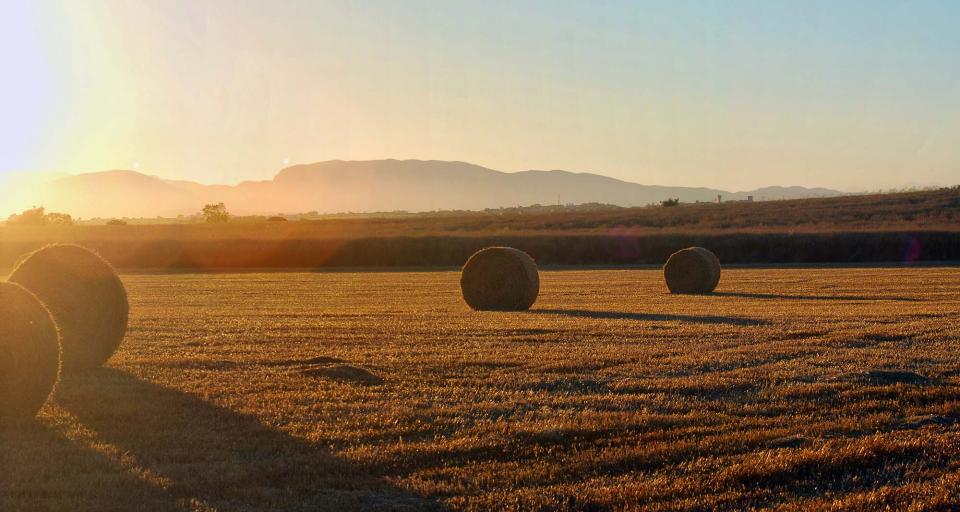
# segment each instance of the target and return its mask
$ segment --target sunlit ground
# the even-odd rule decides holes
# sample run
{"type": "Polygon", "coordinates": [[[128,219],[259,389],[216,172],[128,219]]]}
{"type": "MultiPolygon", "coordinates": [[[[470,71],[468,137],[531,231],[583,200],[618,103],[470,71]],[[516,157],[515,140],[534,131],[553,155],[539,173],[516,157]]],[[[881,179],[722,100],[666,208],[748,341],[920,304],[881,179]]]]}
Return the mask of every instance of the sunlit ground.
{"type": "Polygon", "coordinates": [[[475,313],[460,303],[456,272],[173,275],[126,275],[132,314],[128,340],[106,369],[66,379],[34,425],[4,431],[0,447],[0,510],[265,510],[422,509],[432,505],[461,509],[740,509],[751,506],[855,509],[954,506],[960,491],[959,270],[950,268],[921,269],[727,270],[714,296],[666,295],[659,271],[542,271],[541,296],[530,313],[475,313]]]}

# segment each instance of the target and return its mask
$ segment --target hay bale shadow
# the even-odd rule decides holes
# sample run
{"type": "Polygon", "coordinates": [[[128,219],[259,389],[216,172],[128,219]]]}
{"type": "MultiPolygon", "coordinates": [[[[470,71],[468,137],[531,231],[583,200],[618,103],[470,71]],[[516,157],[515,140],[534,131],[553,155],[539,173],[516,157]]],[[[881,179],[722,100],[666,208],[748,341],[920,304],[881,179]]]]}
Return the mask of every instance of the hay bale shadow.
{"type": "Polygon", "coordinates": [[[212,404],[195,396],[143,381],[127,373],[112,369],[101,369],[69,377],[63,382],[56,401],[102,440],[135,457],[146,469],[167,479],[166,493],[181,503],[204,503],[217,510],[432,510],[440,508],[437,503],[415,496],[387,482],[378,468],[357,466],[333,454],[325,446],[292,436],[264,425],[257,418],[212,404]]]}
{"type": "Polygon", "coordinates": [[[62,432],[37,420],[30,420],[0,426],[0,466],[2,473],[0,480],[0,510],[65,510],[65,504],[69,504],[69,510],[99,511],[146,510],[161,512],[184,512],[176,499],[161,488],[148,482],[115,463],[102,453],[91,448],[82,446],[64,436],[62,432]]]}
{"type": "Polygon", "coordinates": [[[921,386],[935,384],[937,380],[912,371],[881,369],[873,369],[858,375],[855,380],[862,383],[874,385],[888,385],[903,384],[921,386]]]}
{"type": "Polygon", "coordinates": [[[347,363],[347,361],[339,358],[328,356],[317,356],[305,359],[284,359],[262,363],[263,366],[276,366],[280,367],[287,366],[325,365],[343,363],[347,363]]]}
{"type": "Polygon", "coordinates": [[[913,430],[928,427],[950,428],[958,422],[957,418],[947,416],[932,414],[926,415],[919,415],[908,417],[901,421],[896,427],[897,430],[913,430]]]}
{"type": "Polygon", "coordinates": [[[718,297],[726,297],[775,300],[807,300],[830,301],[850,301],[854,302],[873,301],[922,302],[925,300],[920,298],[897,296],[861,295],[813,295],[760,293],[740,292],[715,292],[711,295],[718,297]]]}
{"type": "Polygon", "coordinates": [[[769,325],[766,320],[725,316],[695,315],[684,315],[603,311],[568,309],[536,309],[529,312],[535,314],[559,315],[575,317],[599,319],[621,319],[643,321],[675,321],[700,324],[723,324],[743,326],[754,326],[769,325]]]}
{"type": "Polygon", "coordinates": [[[812,441],[808,438],[801,435],[789,435],[771,439],[766,442],[765,446],[770,449],[800,448],[809,445],[812,441]]]}

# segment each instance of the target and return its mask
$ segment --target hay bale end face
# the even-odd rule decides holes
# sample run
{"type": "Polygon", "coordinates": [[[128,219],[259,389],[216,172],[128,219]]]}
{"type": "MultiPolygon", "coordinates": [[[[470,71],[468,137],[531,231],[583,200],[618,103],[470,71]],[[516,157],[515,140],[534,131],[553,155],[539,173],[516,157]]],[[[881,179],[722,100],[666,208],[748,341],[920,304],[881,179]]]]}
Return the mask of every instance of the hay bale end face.
{"type": "Polygon", "coordinates": [[[664,275],[667,286],[671,293],[680,294],[704,294],[714,291],[719,282],[721,273],[721,266],[717,257],[710,251],[701,247],[692,247],[678,251],[671,255],[664,267],[664,275]]]}
{"type": "Polygon", "coordinates": [[[26,256],[13,271],[8,279],[30,290],[48,308],[60,330],[62,349],[62,363],[64,371],[87,369],[100,366],[115,352],[126,333],[129,307],[125,289],[113,267],[98,255],[83,247],[67,244],[58,244],[45,247],[26,256]]]}
{"type": "Polygon", "coordinates": [[[47,308],[31,293],[17,284],[0,282],[0,423],[32,418],[47,400],[58,381],[60,368],[60,342],[57,328],[47,308]]]}
{"type": "Polygon", "coordinates": [[[463,267],[461,277],[461,287],[464,300],[473,310],[504,311],[517,311],[529,309],[536,300],[539,290],[539,277],[537,265],[530,256],[519,250],[507,247],[489,247],[474,253],[463,267]]]}

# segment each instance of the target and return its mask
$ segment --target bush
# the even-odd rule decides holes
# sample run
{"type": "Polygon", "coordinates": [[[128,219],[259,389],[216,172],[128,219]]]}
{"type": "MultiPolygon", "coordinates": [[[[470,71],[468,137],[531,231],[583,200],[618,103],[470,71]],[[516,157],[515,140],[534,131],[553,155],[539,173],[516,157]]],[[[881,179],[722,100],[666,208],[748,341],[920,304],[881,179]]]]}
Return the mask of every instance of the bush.
{"type": "Polygon", "coordinates": [[[46,217],[45,210],[42,206],[37,208],[29,209],[24,211],[20,214],[13,214],[8,217],[8,224],[12,225],[35,226],[42,226],[46,224],[46,217]]]}
{"type": "Polygon", "coordinates": [[[31,226],[60,225],[73,225],[74,223],[72,216],[68,214],[54,212],[46,213],[44,206],[26,210],[19,214],[14,214],[8,217],[8,224],[12,225],[31,226]]]}
{"type": "Polygon", "coordinates": [[[225,204],[221,202],[222,203],[210,204],[205,205],[202,210],[202,214],[208,223],[218,223],[227,222],[230,216],[226,208],[225,204]]]}
{"type": "Polygon", "coordinates": [[[51,225],[73,225],[74,223],[71,215],[63,213],[56,213],[52,212],[45,215],[46,224],[51,225]]]}

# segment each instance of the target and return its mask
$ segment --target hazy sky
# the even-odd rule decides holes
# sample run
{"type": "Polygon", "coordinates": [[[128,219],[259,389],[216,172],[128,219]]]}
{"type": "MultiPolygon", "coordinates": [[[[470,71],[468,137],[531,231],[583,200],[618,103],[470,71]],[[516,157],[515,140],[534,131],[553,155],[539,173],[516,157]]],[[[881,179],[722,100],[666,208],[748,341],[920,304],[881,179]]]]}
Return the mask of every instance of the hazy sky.
{"type": "Polygon", "coordinates": [[[138,1],[0,0],[0,117],[0,171],[85,171],[136,167],[149,174],[214,183],[269,178],[285,164],[335,159],[421,158],[467,161],[502,170],[561,169],[596,172],[647,184],[698,185],[740,190],[770,184],[824,186],[853,190],[960,181],[960,1],[717,1],[713,2],[541,1],[264,1],[172,0],[138,1]]]}

